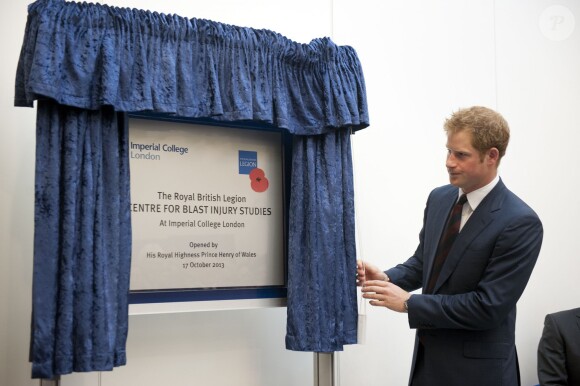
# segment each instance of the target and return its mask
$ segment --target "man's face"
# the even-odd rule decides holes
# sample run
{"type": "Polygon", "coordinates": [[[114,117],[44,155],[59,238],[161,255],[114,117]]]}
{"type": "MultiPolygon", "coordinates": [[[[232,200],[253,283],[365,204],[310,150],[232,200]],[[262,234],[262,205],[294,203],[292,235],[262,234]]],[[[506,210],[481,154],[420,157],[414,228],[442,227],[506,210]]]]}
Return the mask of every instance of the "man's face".
{"type": "Polygon", "coordinates": [[[449,135],[446,146],[448,150],[446,165],[449,175],[450,184],[462,189],[464,193],[469,193],[486,185],[495,178],[497,170],[498,151],[494,148],[486,151],[482,159],[481,155],[472,145],[472,133],[466,130],[449,135]]]}

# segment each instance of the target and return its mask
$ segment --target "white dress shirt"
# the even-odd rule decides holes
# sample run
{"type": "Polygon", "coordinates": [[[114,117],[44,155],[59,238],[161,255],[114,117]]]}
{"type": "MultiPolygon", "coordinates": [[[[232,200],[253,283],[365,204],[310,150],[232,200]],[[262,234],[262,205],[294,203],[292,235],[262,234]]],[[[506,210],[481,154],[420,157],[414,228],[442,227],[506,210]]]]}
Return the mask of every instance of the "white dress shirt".
{"type": "MultiPolygon", "coordinates": [[[[462,217],[460,227],[460,231],[464,225],[478,206],[492,189],[496,186],[499,181],[499,175],[495,175],[497,176],[488,184],[474,191],[467,194],[467,200],[463,207],[462,213],[462,217]]],[[[458,197],[462,195],[463,191],[460,189],[458,189],[458,197]]]]}

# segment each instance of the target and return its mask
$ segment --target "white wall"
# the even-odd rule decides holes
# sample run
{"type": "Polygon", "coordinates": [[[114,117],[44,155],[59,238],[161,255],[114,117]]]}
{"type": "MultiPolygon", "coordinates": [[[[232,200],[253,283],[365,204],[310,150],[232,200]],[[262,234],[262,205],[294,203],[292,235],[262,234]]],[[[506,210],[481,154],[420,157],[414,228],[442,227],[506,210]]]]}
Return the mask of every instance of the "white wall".
{"type": "Polygon", "coordinates": [[[2,38],[2,58],[0,62],[0,260],[0,386],[29,386],[30,367],[27,362],[31,305],[32,245],[33,220],[35,135],[35,111],[31,109],[17,109],[13,107],[15,72],[26,20],[26,3],[21,1],[12,4],[2,3],[0,7],[1,11],[0,34],[2,38]]]}
{"type": "MultiPolygon", "coordinates": [[[[574,290],[579,269],[576,219],[580,204],[575,195],[580,186],[577,150],[580,124],[580,31],[576,27],[568,37],[564,34],[573,14],[580,25],[580,3],[573,0],[472,0],[418,1],[372,0],[357,2],[347,0],[279,1],[260,0],[170,1],[108,0],[107,4],[140,8],[258,28],[269,28],[301,43],[328,35],[337,43],[355,47],[365,70],[372,126],[354,136],[359,255],[386,268],[406,259],[415,249],[425,201],[430,188],[446,183],[443,119],[458,108],[479,103],[500,110],[511,124],[512,141],[499,172],[508,186],[537,210],[545,225],[544,245],[536,269],[518,307],[517,341],[524,386],[536,384],[536,349],[545,313],[579,306],[580,300],[574,290]],[[562,15],[566,19],[551,19],[549,13],[555,3],[564,6],[552,16],[562,15]]],[[[312,378],[312,354],[284,351],[285,312],[284,308],[130,317],[128,365],[103,374],[78,374],[63,377],[64,386],[170,385],[308,385],[312,378]]],[[[12,107],[14,76],[26,19],[27,0],[1,3],[3,59],[0,63],[0,109],[2,121],[0,139],[0,386],[34,385],[27,358],[31,295],[35,110],[12,107]]],[[[408,377],[413,336],[404,315],[367,307],[367,344],[347,347],[339,356],[342,386],[405,385],[408,377]]]]}
{"type": "MultiPolygon", "coordinates": [[[[564,5],[580,24],[580,3],[576,1],[512,0],[385,2],[368,2],[360,9],[343,0],[335,3],[335,40],[353,45],[361,58],[367,80],[372,127],[354,136],[359,233],[362,257],[388,268],[409,257],[415,249],[427,193],[435,186],[446,182],[443,120],[453,110],[474,104],[483,104],[499,110],[511,124],[512,140],[499,172],[505,183],[536,210],[543,221],[545,230],[544,245],[537,265],[526,291],[518,304],[517,341],[523,385],[536,384],[536,349],[546,313],[580,306],[580,299],[575,289],[579,270],[577,224],[580,201],[576,196],[580,183],[577,149],[580,124],[580,32],[577,27],[567,39],[558,41],[572,21],[569,17],[561,24],[540,23],[542,13],[553,4],[564,5]]],[[[367,345],[348,348],[341,356],[342,385],[403,385],[408,377],[413,337],[405,316],[369,308],[367,345]]]]}

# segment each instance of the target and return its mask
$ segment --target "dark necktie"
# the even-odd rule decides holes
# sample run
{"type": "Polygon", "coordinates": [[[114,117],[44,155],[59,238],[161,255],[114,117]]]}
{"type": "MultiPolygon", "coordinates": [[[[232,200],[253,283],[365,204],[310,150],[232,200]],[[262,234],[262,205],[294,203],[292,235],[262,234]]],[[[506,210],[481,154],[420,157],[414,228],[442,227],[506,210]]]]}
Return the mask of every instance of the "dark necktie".
{"type": "Polygon", "coordinates": [[[467,199],[466,195],[464,193],[453,207],[449,216],[446,228],[440,240],[435,258],[433,264],[431,275],[425,293],[432,293],[433,289],[441,271],[441,269],[450,250],[459,232],[461,222],[461,218],[463,206],[467,199]]]}

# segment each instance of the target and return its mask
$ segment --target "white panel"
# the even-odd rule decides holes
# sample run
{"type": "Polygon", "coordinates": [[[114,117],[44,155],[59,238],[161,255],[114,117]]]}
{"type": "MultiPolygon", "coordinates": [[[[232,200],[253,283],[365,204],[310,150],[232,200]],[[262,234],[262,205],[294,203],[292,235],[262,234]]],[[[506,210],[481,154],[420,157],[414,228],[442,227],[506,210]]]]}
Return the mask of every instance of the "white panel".
{"type": "Polygon", "coordinates": [[[263,298],[261,299],[247,299],[233,300],[211,301],[177,302],[134,304],[129,304],[129,315],[142,315],[168,313],[197,312],[198,311],[219,311],[276,307],[286,307],[286,299],[278,298],[263,298]]]}
{"type": "Polygon", "coordinates": [[[128,365],[103,374],[101,386],[118,386],[135,385],[144,386],[175,385],[250,386],[263,385],[290,386],[311,384],[313,377],[312,354],[284,350],[285,320],[285,308],[265,309],[131,316],[130,321],[130,330],[127,348],[128,365]]]}
{"type": "Polygon", "coordinates": [[[577,285],[578,281],[580,240],[578,233],[580,174],[578,151],[580,120],[580,29],[580,2],[574,0],[562,1],[535,0],[531,1],[503,0],[496,3],[497,20],[498,106],[510,123],[512,137],[508,152],[501,168],[506,184],[536,210],[543,222],[545,233],[541,254],[529,284],[518,304],[518,320],[516,334],[523,385],[537,384],[536,353],[545,314],[578,306],[577,285]]]}
{"type": "Polygon", "coordinates": [[[30,366],[28,362],[31,303],[33,221],[35,136],[35,109],[13,108],[15,73],[25,28],[28,1],[21,0],[8,3],[4,2],[0,4],[0,36],[2,36],[2,60],[0,60],[0,225],[0,386],[39,386],[40,381],[31,379],[30,366]]]}
{"type": "Polygon", "coordinates": [[[98,372],[93,372],[89,373],[75,373],[64,375],[61,377],[59,386],[102,386],[101,380],[102,378],[102,373],[98,372]]]}
{"type": "MultiPolygon", "coordinates": [[[[421,226],[424,206],[429,192],[433,187],[449,183],[445,167],[445,136],[442,128],[444,119],[457,108],[478,104],[495,107],[494,23],[492,1],[380,1],[366,1],[364,5],[346,0],[335,0],[334,38],[338,43],[351,45],[357,50],[365,73],[369,102],[371,126],[353,136],[355,173],[355,197],[357,216],[358,255],[386,269],[406,260],[415,251],[421,226]]],[[[415,331],[409,329],[406,316],[367,306],[366,344],[348,347],[340,357],[341,385],[404,385],[408,380],[415,331]]]]}

